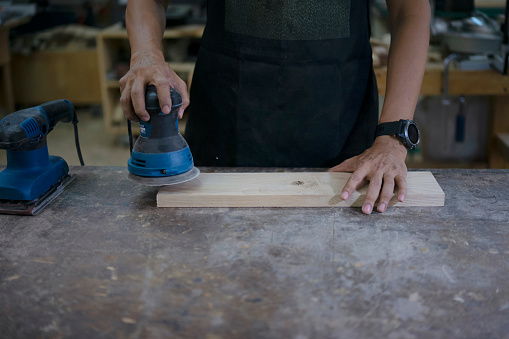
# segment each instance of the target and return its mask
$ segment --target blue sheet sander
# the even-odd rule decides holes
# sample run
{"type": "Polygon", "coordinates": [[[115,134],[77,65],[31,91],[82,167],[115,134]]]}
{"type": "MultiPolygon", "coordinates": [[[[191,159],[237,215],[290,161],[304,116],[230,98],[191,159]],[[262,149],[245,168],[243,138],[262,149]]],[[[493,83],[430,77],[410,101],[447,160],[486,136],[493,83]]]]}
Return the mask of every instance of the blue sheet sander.
{"type": "Polygon", "coordinates": [[[145,100],[146,111],[151,115],[148,122],[140,121],[140,136],[132,149],[131,156],[128,162],[129,179],[137,183],[152,186],[172,185],[185,182],[193,179],[199,175],[200,171],[194,165],[193,158],[189,146],[179,131],[178,122],[178,111],[182,104],[182,98],[178,91],[172,88],[170,90],[172,105],[169,115],[161,112],[156,87],[151,85],[146,87],[145,100]]]}
{"type": "Polygon", "coordinates": [[[69,169],[67,164],[61,157],[48,155],[47,136],[58,122],[76,122],[73,105],[68,100],[57,100],[35,107],[15,112],[0,120],[0,149],[5,149],[7,153],[7,166],[0,174],[0,213],[7,214],[34,215],[38,213],[55,198],[71,183],[76,179],[76,175],[68,175],[69,169]]]}

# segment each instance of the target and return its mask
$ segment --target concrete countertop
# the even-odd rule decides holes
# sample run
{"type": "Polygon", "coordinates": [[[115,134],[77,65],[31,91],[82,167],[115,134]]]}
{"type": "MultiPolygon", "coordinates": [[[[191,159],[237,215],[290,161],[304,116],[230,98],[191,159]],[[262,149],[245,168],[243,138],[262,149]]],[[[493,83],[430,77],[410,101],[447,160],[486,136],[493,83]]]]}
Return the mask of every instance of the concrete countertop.
{"type": "MultiPolygon", "coordinates": [[[[124,167],[72,167],[70,172],[78,174],[77,181],[38,216],[30,217],[0,215],[0,337],[145,338],[381,338],[507,338],[509,328],[509,170],[433,170],[446,195],[445,207],[392,208],[383,214],[363,215],[359,208],[247,208],[157,209],[156,201],[157,188],[132,185],[124,167]]],[[[233,171],[262,171],[258,169],[229,169],[233,171]]]]}

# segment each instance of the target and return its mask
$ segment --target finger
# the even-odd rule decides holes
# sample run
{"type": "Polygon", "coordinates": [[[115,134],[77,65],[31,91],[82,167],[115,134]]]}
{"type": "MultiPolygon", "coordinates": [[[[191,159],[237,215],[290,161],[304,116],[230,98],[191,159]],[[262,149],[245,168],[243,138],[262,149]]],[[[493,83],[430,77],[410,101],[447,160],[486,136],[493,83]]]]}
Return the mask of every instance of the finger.
{"type": "Polygon", "coordinates": [[[398,201],[402,202],[405,200],[407,193],[407,186],[406,175],[399,175],[395,177],[395,182],[398,188],[397,191],[398,201]]]}
{"type": "Polygon", "coordinates": [[[328,172],[354,172],[355,170],[355,158],[351,158],[344,161],[338,165],[328,170],[328,172]]]}
{"type": "Polygon", "coordinates": [[[382,185],[382,177],[381,175],[379,176],[375,176],[371,178],[369,184],[365,199],[363,205],[362,209],[363,213],[367,214],[371,214],[374,205],[379,196],[382,185]]]}
{"type": "Polygon", "coordinates": [[[183,81],[178,81],[175,85],[176,89],[178,90],[181,95],[182,99],[182,105],[179,110],[179,118],[180,120],[183,116],[185,109],[189,106],[190,102],[187,86],[185,82],[183,81]]]}
{"type": "Polygon", "coordinates": [[[171,104],[172,106],[170,91],[170,86],[167,80],[161,78],[154,82],[154,83],[157,89],[158,100],[160,105],[161,111],[165,114],[169,114],[171,111],[171,104]]]}
{"type": "Polygon", "coordinates": [[[377,210],[382,213],[385,212],[393,195],[395,182],[392,176],[386,174],[384,176],[382,189],[380,194],[380,198],[377,210]]]}
{"type": "Polygon", "coordinates": [[[343,200],[346,200],[350,198],[350,197],[356,189],[362,182],[368,173],[362,168],[360,168],[352,174],[343,188],[341,193],[340,196],[343,200]]]}
{"type": "Polygon", "coordinates": [[[179,119],[182,119],[184,114],[185,110],[182,106],[179,110],[178,115],[179,119]]]}
{"type": "Polygon", "coordinates": [[[146,121],[150,120],[150,117],[145,107],[145,83],[142,81],[135,81],[132,86],[131,91],[131,97],[132,105],[134,109],[135,113],[141,120],[146,121]]]}
{"type": "Polygon", "coordinates": [[[120,92],[122,93],[124,90],[126,85],[126,81],[124,77],[120,79],[119,82],[120,92]]]}
{"type": "Polygon", "coordinates": [[[130,95],[130,87],[128,86],[122,91],[120,101],[121,106],[125,117],[130,120],[136,122],[140,121],[134,111],[131,100],[130,95]]]}

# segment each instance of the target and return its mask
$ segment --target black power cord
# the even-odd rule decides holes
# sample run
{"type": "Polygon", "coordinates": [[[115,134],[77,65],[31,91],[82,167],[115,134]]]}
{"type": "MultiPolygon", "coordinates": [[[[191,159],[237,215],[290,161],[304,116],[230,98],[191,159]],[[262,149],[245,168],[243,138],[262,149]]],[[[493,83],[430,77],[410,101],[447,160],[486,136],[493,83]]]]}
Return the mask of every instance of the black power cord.
{"type": "Polygon", "coordinates": [[[133,145],[132,129],[131,124],[131,122],[128,118],[127,120],[128,136],[129,140],[130,150],[130,155],[132,155],[133,145]]]}
{"type": "Polygon", "coordinates": [[[79,142],[78,127],[77,128],[78,121],[77,114],[76,116],[76,111],[74,111],[72,123],[73,123],[74,128],[75,142],[78,155],[81,166],[85,166],[83,159],[79,142]]]}

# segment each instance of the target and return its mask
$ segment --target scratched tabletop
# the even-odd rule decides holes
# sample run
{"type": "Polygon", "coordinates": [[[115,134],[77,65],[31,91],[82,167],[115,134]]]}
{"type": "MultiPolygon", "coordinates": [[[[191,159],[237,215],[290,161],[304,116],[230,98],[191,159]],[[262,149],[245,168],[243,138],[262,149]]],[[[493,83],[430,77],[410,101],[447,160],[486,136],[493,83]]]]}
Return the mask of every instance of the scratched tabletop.
{"type": "MultiPolygon", "coordinates": [[[[392,208],[383,214],[362,215],[360,208],[156,208],[157,188],[136,185],[127,180],[127,170],[122,167],[71,167],[71,173],[77,174],[77,181],[36,217],[0,215],[0,338],[296,338],[509,338],[509,170],[432,170],[446,195],[445,207],[392,208]]],[[[264,171],[260,169],[202,169],[208,171],[264,171]]]]}

